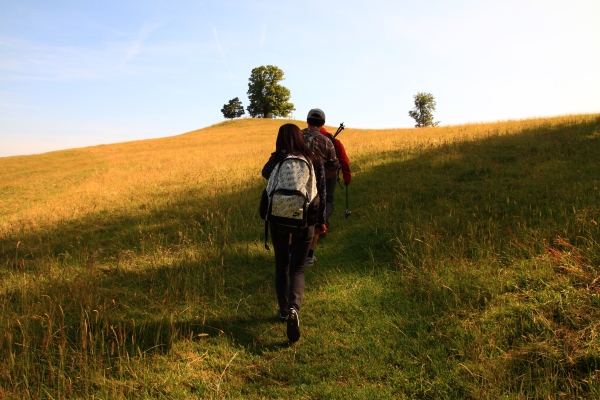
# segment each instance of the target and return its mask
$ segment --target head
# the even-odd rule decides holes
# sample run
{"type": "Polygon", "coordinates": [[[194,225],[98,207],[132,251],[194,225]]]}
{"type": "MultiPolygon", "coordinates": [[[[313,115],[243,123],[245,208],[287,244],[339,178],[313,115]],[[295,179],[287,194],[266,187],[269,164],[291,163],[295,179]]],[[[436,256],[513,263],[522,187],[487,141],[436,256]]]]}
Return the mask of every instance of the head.
{"type": "Polygon", "coordinates": [[[276,153],[279,155],[284,157],[288,155],[301,155],[308,159],[313,159],[313,152],[306,146],[302,132],[299,127],[294,124],[289,123],[283,125],[280,127],[276,141],[276,153]]]}
{"type": "Polygon", "coordinates": [[[322,127],[325,123],[325,116],[324,112],[320,109],[319,108],[315,108],[310,110],[307,116],[307,121],[308,125],[318,127],[322,127]]]}

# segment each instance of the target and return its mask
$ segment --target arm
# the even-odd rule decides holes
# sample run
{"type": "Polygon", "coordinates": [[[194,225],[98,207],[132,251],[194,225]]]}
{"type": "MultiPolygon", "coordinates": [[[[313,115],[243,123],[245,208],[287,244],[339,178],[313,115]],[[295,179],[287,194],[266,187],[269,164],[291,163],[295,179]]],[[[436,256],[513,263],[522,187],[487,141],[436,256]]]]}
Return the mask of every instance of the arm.
{"type": "Polygon", "coordinates": [[[315,167],[315,174],[317,179],[316,183],[320,202],[318,215],[317,222],[317,226],[325,224],[326,218],[326,185],[325,170],[323,162],[319,162],[315,167]]]}
{"type": "Polygon", "coordinates": [[[330,140],[326,139],[325,160],[325,167],[328,177],[335,176],[340,168],[340,163],[337,157],[334,145],[330,140]]]}
{"type": "Polygon", "coordinates": [[[272,171],[277,164],[278,160],[277,161],[276,153],[272,153],[269,159],[265,165],[264,165],[261,173],[264,178],[268,180],[270,176],[272,171]]]}
{"type": "Polygon", "coordinates": [[[349,160],[342,142],[336,139],[335,144],[336,154],[340,163],[344,182],[346,185],[350,184],[352,178],[351,173],[349,160]]]}

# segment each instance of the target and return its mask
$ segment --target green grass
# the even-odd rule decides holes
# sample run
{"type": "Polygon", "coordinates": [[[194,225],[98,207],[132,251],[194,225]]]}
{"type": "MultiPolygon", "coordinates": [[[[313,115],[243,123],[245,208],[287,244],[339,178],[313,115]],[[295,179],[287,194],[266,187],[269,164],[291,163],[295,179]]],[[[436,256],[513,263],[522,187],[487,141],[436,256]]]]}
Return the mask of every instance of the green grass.
{"type": "Polygon", "coordinates": [[[0,160],[0,166],[19,172],[0,187],[6,205],[0,212],[0,398],[381,398],[508,398],[600,398],[600,202],[600,115],[581,116],[456,127],[382,132],[375,138],[348,129],[342,138],[353,163],[354,179],[349,188],[351,217],[344,218],[344,192],[338,186],[332,228],[317,250],[318,263],[307,269],[307,287],[301,315],[301,340],[293,347],[286,343],[285,326],[276,322],[272,253],[262,248],[262,224],[256,212],[264,182],[258,173],[270,150],[260,150],[256,134],[245,139],[249,129],[273,131],[266,140],[273,141],[279,121],[234,121],[173,139],[130,144],[135,154],[107,162],[111,147],[94,150],[93,158],[85,156],[85,150],[0,160]],[[214,158],[202,144],[226,129],[237,138],[254,158],[230,157],[228,163],[217,163],[214,173],[194,179],[195,171],[172,166],[208,162],[214,158]],[[17,197],[28,192],[35,212],[30,214],[17,197]],[[99,185],[102,196],[87,194],[85,187],[99,185]],[[178,146],[196,149],[188,154],[168,150],[178,146]],[[419,135],[439,135],[441,140],[419,141],[419,135]],[[56,167],[41,168],[35,156],[56,167]],[[160,160],[161,168],[153,168],[153,160],[160,160]],[[122,182],[106,176],[125,176],[122,182]]]}

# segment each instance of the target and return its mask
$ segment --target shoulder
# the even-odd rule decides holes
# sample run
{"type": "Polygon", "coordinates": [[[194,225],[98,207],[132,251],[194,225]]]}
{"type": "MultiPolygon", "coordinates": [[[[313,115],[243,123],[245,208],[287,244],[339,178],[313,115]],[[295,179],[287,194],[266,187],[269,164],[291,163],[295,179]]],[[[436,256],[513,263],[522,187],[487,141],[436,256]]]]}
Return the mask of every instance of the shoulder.
{"type": "Polygon", "coordinates": [[[327,137],[322,134],[318,134],[320,135],[315,136],[313,140],[317,141],[318,142],[327,143],[331,143],[329,139],[327,139],[327,137]]]}
{"type": "Polygon", "coordinates": [[[281,163],[290,163],[288,162],[296,163],[301,162],[299,163],[307,165],[312,167],[312,163],[310,159],[308,159],[301,155],[289,155],[284,159],[283,159],[281,163]]]}
{"type": "Polygon", "coordinates": [[[317,140],[322,143],[325,147],[330,149],[334,149],[334,145],[332,141],[326,136],[322,134],[321,134],[314,140],[317,140]]]}

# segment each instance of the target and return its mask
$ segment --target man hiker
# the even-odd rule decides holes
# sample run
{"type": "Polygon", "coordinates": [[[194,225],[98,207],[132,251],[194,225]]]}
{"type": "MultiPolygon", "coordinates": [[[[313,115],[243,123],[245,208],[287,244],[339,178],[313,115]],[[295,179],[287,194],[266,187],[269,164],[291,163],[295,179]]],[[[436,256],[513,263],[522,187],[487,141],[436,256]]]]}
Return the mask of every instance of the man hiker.
{"type": "MultiPolygon", "coordinates": [[[[307,121],[308,127],[303,130],[304,139],[308,147],[320,156],[323,160],[327,180],[337,177],[337,173],[341,166],[336,154],[335,148],[331,140],[330,140],[320,132],[325,123],[325,114],[320,108],[315,108],[310,110],[307,116],[307,121]]],[[[306,265],[313,265],[316,261],[314,254],[315,249],[320,235],[315,234],[306,261],[306,265]]],[[[326,219],[330,216],[326,213],[326,219]]],[[[326,221],[325,226],[328,226],[326,221]]]]}

